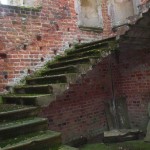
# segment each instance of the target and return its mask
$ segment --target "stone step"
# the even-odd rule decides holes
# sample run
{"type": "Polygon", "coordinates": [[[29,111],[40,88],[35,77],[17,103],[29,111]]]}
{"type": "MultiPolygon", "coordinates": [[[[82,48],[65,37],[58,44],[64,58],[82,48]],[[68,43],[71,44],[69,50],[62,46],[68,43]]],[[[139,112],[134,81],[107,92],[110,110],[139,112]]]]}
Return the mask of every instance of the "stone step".
{"type": "Polygon", "coordinates": [[[26,82],[28,85],[33,85],[40,84],[42,85],[47,84],[62,83],[69,83],[75,81],[75,79],[77,79],[78,74],[76,73],[71,73],[67,74],[63,74],[51,76],[40,77],[30,78],[32,79],[27,79],[26,82]]]}
{"type": "Polygon", "coordinates": [[[27,118],[13,121],[8,122],[4,122],[0,124],[0,141],[8,139],[15,138],[17,136],[24,135],[22,134],[27,134],[33,132],[35,132],[41,130],[46,130],[48,127],[47,119],[43,118],[34,117],[34,119],[32,116],[31,118],[27,118]]]}
{"type": "Polygon", "coordinates": [[[71,50],[67,52],[66,51],[67,55],[73,55],[85,52],[89,51],[93,51],[94,49],[107,48],[108,48],[109,45],[108,42],[103,42],[105,43],[99,43],[92,46],[85,47],[74,50],[71,50]]]}
{"type": "Polygon", "coordinates": [[[9,94],[7,95],[3,95],[3,97],[2,98],[4,103],[7,104],[13,104],[26,105],[30,105],[34,106],[32,105],[43,106],[48,105],[50,102],[54,100],[54,96],[50,94],[37,95],[36,93],[36,95],[32,94],[33,95],[29,94],[9,94]]]}
{"type": "Polygon", "coordinates": [[[39,109],[36,107],[28,107],[19,105],[5,104],[1,104],[0,107],[0,122],[4,122],[18,119],[24,118],[37,116],[39,112],[39,109]]]}
{"type": "Polygon", "coordinates": [[[55,75],[61,74],[72,73],[76,73],[78,70],[76,66],[74,65],[69,65],[71,66],[60,67],[52,69],[47,69],[43,70],[40,72],[40,76],[55,75]]]}
{"type": "Polygon", "coordinates": [[[40,94],[48,94],[48,90],[46,90],[46,86],[48,89],[49,87],[52,88],[52,92],[54,95],[58,95],[63,92],[67,89],[68,85],[67,83],[59,83],[57,84],[58,83],[54,84],[40,85],[31,85],[27,86],[29,85],[24,85],[17,87],[14,88],[18,90],[14,90],[16,91],[16,94],[29,94],[28,92],[29,90],[30,88],[30,95],[32,92],[32,94],[36,93],[36,92],[40,94]],[[39,92],[37,92],[37,88],[39,87],[39,90],[42,90],[39,92]],[[28,90],[26,90],[27,88],[28,90]]]}
{"type": "Polygon", "coordinates": [[[115,130],[105,131],[104,134],[104,142],[106,143],[121,142],[133,140],[135,140],[139,139],[139,137],[141,133],[142,132],[138,129],[117,129],[115,130]]]}
{"type": "Polygon", "coordinates": [[[71,55],[61,56],[63,57],[58,58],[58,61],[65,61],[75,59],[86,57],[93,57],[91,56],[95,57],[93,56],[99,56],[100,57],[102,52],[107,50],[105,49],[107,48],[100,48],[96,49],[93,49],[90,51],[83,52],[71,55]]]}
{"type": "Polygon", "coordinates": [[[43,150],[54,149],[58,150],[61,144],[61,135],[60,133],[48,130],[44,131],[40,131],[33,133],[28,134],[16,137],[16,138],[8,140],[1,142],[0,143],[0,148],[3,150],[43,150]]]}
{"type": "Polygon", "coordinates": [[[64,145],[60,147],[59,146],[59,150],[78,150],[80,149],[69,146],[65,145],[64,145]]]}
{"type": "Polygon", "coordinates": [[[53,87],[52,86],[48,84],[49,85],[37,85],[33,86],[35,85],[29,86],[18,86],[14,87],[14,93],[21,94],[38,94],[36,93],[41,94],[52,94],[53,92],[53,87]]]}
{"type": "Polygon", "coordinates": [[[47,64],[47,67],[50,68],[55,68],[68,66],[72,65],[83,64],[88,63],[89,64],[93,64],[97,62],[97,59],[101,58],[98,56],[95,57],[85,57],[77,59],[75,59],[67,61],[61,62],[51,63],[51,62],[47,64]]]}
{"type": "Polygon", "coordinates": [[[76,45],[75,44],[75,48],[81,48],[95,45],[100,43],[113,41],[117,38],[115,37],[110,37],[112,38],[103,39],[96,41],[95,41],[88,43],[84,43],[76,45]]]}

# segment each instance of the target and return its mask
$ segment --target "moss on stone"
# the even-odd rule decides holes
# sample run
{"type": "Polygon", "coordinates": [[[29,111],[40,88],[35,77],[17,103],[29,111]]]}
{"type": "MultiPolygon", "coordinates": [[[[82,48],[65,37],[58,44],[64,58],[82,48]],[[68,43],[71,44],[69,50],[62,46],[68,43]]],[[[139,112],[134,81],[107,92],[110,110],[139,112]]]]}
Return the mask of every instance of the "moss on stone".
{"type": "Polygon", "coordinates": [[[28,107],[20,105],[10,104],[1,104],[0,107],[0,112],[4,112],[17,110],[20,109],[26,108],[28,107]]]}
{"type": "Polygon", "coordinates": [[[2,97],[0,94],[0,106],[3,102],[2,97]]]}
{"type": "Polygon", "coordinates": [[[150,148],[150,143],[146,143],[143,141],[130,141],[128,142],[117,143],[111,144],[98,143],[92,144],[88,144],[81,148],[81,150],[149,150],[150,148]]]}

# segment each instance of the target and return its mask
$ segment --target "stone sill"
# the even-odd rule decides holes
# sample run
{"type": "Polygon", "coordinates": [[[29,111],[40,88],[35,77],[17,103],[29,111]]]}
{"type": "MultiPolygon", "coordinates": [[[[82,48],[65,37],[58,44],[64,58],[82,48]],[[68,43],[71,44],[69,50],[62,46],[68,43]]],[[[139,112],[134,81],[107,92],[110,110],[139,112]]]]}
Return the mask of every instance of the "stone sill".
{"type": "Polygon", "coordinates": [[[100,27],[90,27],[82,26],[78,26],[80,30],[86,31],[95,32],[102,33],[103,31],[104,30],[100,27]]]}
{"type": "Polygon", "coordinates": [[[42,6],[37,7],[33,7],[21,6],[5,5],[1,4],[0,3],[0,7],[5,8],[12,9],[16,10],[27,11],[40,12],[42,8],[42,6]]]}

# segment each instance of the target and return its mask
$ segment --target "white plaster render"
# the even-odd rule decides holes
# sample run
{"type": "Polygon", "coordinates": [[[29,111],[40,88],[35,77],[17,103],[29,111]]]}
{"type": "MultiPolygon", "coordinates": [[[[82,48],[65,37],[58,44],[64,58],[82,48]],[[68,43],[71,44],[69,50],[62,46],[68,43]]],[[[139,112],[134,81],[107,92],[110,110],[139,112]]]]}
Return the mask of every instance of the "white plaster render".
{"type": "Polygon", "coordinates": [[[139,14],[139,10],[138,6],[141,4],[141,0],[109,0],[108,5],[108,12],[111,19],[112,25],[112,27],[114,27],[122,25],[127,23],[128,21],[128,19],[127,18],[132,16],[137,15],[139,14]]]}
{"type": "Polygon", "coordinates": [[[103,22],[101,8],[101,0],[75,0],[75,6],[76,12],[78,16],[78,24],[79,26],[90,27],[96,27],[96,28],[100,27],[102,28],[103,26],[103,22]]]}

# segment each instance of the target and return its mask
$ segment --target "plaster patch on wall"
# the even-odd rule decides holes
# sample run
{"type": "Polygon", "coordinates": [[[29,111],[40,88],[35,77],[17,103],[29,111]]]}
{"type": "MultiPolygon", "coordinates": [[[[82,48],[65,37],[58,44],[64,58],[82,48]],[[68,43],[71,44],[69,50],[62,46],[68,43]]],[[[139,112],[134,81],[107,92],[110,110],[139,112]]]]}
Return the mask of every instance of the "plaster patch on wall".
{"type": "Polygon", "coordinates": [[[78,19],[78,26],[90,27],[97,28],[101,27],[102,29],[103,25],[103,22],[101,8],[101,1],[97,0],[75,0],[75,8],[78,19]]]}
{"type": "Polygon", "coordinates": [[[111,19],[112,27],[114,27],[122,25],[127,23],[127,19],[129,16],[133,16],[135,14],[134,11],[133,1],[131,0],[109,0],[108,3],[108,13],[111,19]]]}
{"type": "Polygon", "coordinates": [[[42,0],[0,0],[0,4],[9,5],[14,6],[18,6],[33,7],[38,7],[42,5],[42,0]]]}

